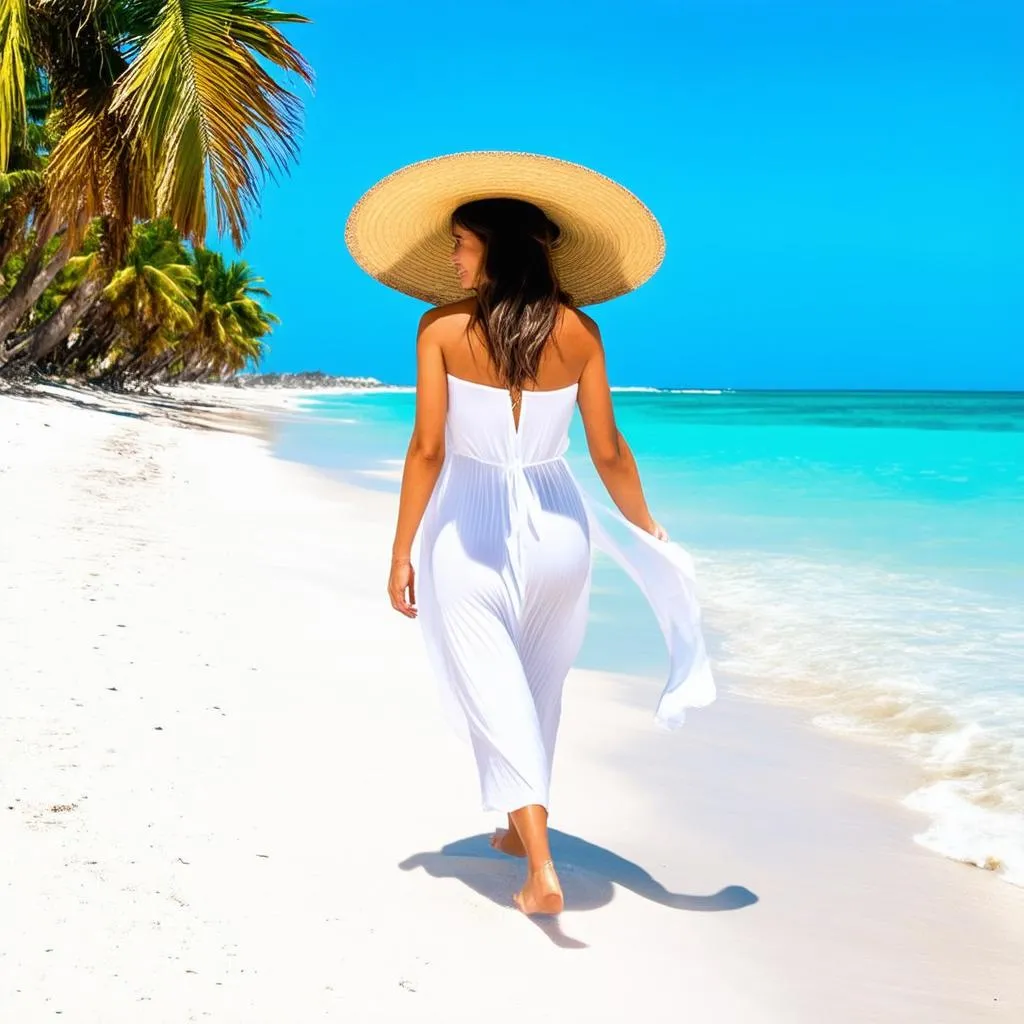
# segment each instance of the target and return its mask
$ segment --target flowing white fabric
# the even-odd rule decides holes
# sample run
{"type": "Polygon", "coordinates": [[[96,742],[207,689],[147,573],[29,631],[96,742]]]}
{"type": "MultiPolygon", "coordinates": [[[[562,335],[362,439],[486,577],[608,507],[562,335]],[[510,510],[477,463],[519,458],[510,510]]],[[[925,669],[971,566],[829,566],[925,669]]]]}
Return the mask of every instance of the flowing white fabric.
{"type": "Polygon", "coordinates": [[[687,708],[705,706],[715,699],[715,689],[701,632],[690,556],[676,544],[659,541],[625,521],[621,516],[586,499],[564,459],[576,396],[576,384],[556,391],[523,391],[518,430],[507,391],[449,376],[445,463],[424,516],[419,541],[417,600],[423,635],[449,720],[472,744],[477,760],[484,809],[506,812],[534,803],[546,806],[564,681],[584,638],[589,600],[592,543],[612,556],[636,582],[652,607],[668,647],[671,669],[655,715],[667,728],[681,725],[687,708]]]}

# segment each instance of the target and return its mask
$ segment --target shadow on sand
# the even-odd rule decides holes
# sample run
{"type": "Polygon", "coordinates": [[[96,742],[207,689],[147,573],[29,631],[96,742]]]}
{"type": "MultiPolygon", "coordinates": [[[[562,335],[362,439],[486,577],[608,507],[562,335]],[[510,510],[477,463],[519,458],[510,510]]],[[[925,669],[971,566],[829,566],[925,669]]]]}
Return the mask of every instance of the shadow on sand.
{"type": "Polygon", "coordinates": [[[237,408],[217,402],[162,393],[151,385],[135,390],[117,390],[93,384],[70,384],[36,375],[14,380],[0,380],[0,396],[5,394],[42,403],[65,405],[140,421],[167,422],[195,429],[238,433],[248,426],[249,432],[260,433],[262,418],[241,404],[237,408]]]}
{"type": "MultiPolygon", "coordinates": [[[[608,904],[614,896],[613,884],[619,885],[646,899],[672,909],[701,912],[715,912],[741,909],[757,902],[757,896],[744,886],[728,886],[709,896],[670,892],[640,866],[581,838],[551,829],[550,833],[551,847],[565,896],[566,908],[573,911],[592,910],[608,904]]],[[[490,847],[490,835],[480,834],[446,844],[441,850],[415,854],[398,865],[404,871],[422,868],[435,878],[455,878],[499,906],[513,908],[512,895],[522,883],[523,862],[499,854],[490,847]]],[[[564,935],[557,918],[536,917],[531,919],[556,944],[565,948],[583,948],[586,944],[564,935]]]]}

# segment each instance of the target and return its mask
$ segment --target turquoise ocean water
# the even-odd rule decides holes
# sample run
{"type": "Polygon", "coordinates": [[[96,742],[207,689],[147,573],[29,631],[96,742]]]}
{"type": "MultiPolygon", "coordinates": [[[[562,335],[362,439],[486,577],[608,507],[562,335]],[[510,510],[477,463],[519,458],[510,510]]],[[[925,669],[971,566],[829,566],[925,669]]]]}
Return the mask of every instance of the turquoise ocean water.
{"type": "MultiPolygon", "coordinates": [[[[637,455],[653,514],[697,559],[702,604],[715,663],[754,697],[807,706],[820,726],[893,746],[923,769],[927,783],[905,799],[931,821],[917,841],[950,857],[998,870],[1008,881],[1024,885],[1024,394],[686,392],[624,389],[615,394],[619,425],[637,455]]],[[[288,425],[279,441],[279,455],[333,470],[364,486],[394,488],[412,421],[413,396],[405,390],[324,397],[308,405],[309,420],[288,425]]],[[[597,566],[591,630],[581,659],[585,665],[659,676],[664,666],[657,628],[626,578],[608,566],[597,566]]],[[[588,492],[603,499],[602,489],[589,465],[577,416],[569,459],[588,492]]]]}

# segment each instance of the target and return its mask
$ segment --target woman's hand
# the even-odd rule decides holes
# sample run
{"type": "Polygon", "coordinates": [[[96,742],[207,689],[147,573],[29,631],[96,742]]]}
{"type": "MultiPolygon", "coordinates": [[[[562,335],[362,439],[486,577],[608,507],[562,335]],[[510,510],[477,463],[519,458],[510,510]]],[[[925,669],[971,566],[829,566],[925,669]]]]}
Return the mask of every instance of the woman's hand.
{"type": "Polygon", "coordinates": [[[399,558],[392,561],[388,585],[388,593],[393,608],[407,617],[413,618],[417,616],[415,592],[415,573],[410,560],[406,558],[399,558]]]}

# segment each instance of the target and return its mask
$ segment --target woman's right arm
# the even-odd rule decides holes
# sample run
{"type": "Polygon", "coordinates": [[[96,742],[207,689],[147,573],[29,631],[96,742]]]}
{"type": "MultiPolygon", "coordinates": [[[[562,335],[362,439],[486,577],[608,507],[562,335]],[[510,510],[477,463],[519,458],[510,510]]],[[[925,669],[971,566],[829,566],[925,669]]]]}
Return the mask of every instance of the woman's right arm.
{"type": "Polygon", "coordinates": [[[648,533],[663,538],[664,532],[651,515],[647,506],[635,460],[624,438],[616,426],[603,349],[597,325],[588,318],[585,322],[594,340],[593,350],[579,378],[578,402],[585,430],[590,455],[597,471],[612,500],[627,520],[648,533]]]}
{"type": "Polygon", "coordinates": [[[412,545],[442,467],[445,453],[445,426],[447,411],[447,384],[444,358],[440,342],[444,324],[437,323],[444,313],[431,309],[421,320],[417,343],[417,376],[414,426],[403,469],[388,591],[393,608],[408,617],[415,618],[415,574],[411,562],[412,545]]]}

